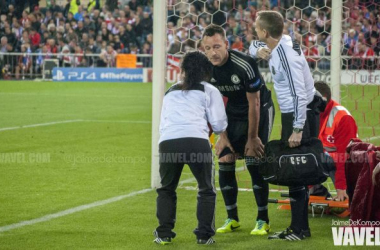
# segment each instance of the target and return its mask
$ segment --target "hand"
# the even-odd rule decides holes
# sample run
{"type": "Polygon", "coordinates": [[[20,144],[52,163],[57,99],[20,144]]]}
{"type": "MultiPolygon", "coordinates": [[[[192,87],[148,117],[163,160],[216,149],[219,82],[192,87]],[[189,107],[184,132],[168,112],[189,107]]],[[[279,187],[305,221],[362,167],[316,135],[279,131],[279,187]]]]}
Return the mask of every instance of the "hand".
{"type": "Polygon", "coordinates": [[[289,143],[289,147],[292,148],[300,146],[303,132],[302,131],[298,133],[293,132],[288,141],[289,143]]]}
{"type": "Polygon", "coordinates": [[[333,200],[336,201],[344,201],[344,200],[349,198],[346,192],[346,190],[338,189],[337,190],[337,196],[333,197],[333,200]]]}
{"type": "Polygon", "coordinates": [[[227,136],[226,132],[224,132],[220,134],[218,139],[215,145],[215,147],[216,155],[219,156],[222,151],[227,147],[234,153],[234,150],[227,136]]]}
{"type": "Polygon", "coordinates": [[[245,156],[251,156],[261,158],[264,154],[264,146],[262,143],[260,138],[259,137],[255,137],[253,138],[248,138],[245,148],[245,156]]]}
{"type": "Polygon", "coordinates": [[[257,57],[261,58],[265,60],[269,60],[271,55],[271,50],[268,48],[262,47],[258,49],[257,53],[257,57]]]}

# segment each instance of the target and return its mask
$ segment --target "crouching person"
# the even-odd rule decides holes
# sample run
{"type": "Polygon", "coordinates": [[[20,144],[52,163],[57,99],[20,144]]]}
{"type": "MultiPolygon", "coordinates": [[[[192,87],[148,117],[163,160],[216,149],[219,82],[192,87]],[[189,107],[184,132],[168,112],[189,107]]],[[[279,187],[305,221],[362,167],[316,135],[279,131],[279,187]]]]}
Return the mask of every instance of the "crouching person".
{"type": "Polygon", "coordinates": [[[221,94],[217,89],[207,82],[212,71],[212,66],[205,55],[200,52],[190,52],[185,55],[181,67],[183,80],[174,85],[166,92],[161,113],[159,148],[161,187],[157,189],[157,216],[159,225],[154,232],[156,238],[153,242],[163,245],[170,244],[176,235],[173,231],[175,226],[177,201],[176,189],[178,185],[182,170],[185,164],[189,166],[198,183],[197,212],[198,225],[194,231],[198,244],[211,244],[215,243],[212,237],[215,233],[214,220],[216,193],[214,182],[214,172],[211,147],[208,137],[209,133],[208,122],[215,133],[220,135],[220,142],[232,149],[226,135],[227,119],[221,94]]]}

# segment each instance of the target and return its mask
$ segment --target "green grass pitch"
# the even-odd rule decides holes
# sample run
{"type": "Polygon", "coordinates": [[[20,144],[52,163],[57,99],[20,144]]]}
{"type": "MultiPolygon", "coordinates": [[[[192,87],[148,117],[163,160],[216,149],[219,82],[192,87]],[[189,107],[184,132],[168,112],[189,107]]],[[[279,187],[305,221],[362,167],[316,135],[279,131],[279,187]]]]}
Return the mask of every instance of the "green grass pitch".
{"type": "MultiPolygon", "coordinates": [[[[152,83],[76,83],[0,81],[0,249],[160,249],[152,243],[152,232],[157,225],[155,214],[155,191],[148,191],[134,195],[138,191],[150,188],[151,99],[152,83]],[[4,231],[5,226],[44,217],[44,222],[27,225],[4,231]],[[106,204],[97,203],[93,208],[78,210],[79,206],[109,199],[118,197],[106,204]],[[57,218],[45,217],[66,210],[66,215],[57,218]]],[[[313,237],[302,242],[269,241],[264,237],[255,237],[248,235],[254,226],[256,210],[253,194],[247,191],[239,193],[239,212],[241,219],[242,229],[237,233],[215,236],[217,243],[212,249],[311,249],[334,248],[331,230],[332,216],[309,218],[313,237]]],[[[342,90],[342,101],[352,112],[359,124],[359,135],[363,138],[371,138],[373,143],[380,144],[379,115],[379,86],[344,86],[342,90]]],[[[168,249],[198,249],[192,231],[196,225],[196,192],[185,187],[195,187],[195,182],[186,182],[178,190],[178,208],[176,229],[177,237],[168,249]]],[[[277,210],[277,204],[270,204],[270,218],[273,232],[285,229],[291,220],[289,211],[277,210]]],[[[220,191],[218,192],[217,203],[216,226],[222,225],[226,216],[220,191]]],[[[239,173],[240,187],[250,188],[247,170],[239,173]]],[[[277,114],[272,138],[279,138],[279,116],[277,114]]],[[[180,179],[187,180],[192,177],[187,168],[180,179]]],[[[280,196],[277,191],[269,194],[273,198],[280,196]]]]}

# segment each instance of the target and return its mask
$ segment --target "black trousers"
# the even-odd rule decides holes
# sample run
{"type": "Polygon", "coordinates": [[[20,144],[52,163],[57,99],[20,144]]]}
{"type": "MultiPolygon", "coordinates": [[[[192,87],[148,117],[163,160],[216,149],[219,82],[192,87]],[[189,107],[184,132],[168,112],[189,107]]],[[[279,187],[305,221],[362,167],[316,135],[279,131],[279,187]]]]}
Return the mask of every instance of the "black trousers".
{"type": "MultiPolygon", "coordinates": [[[[302,230],[309,230],[308,216],[308,212],[309,192],[307,186],[290,186],[289,191],[291,210],[291,215],[292,215],[290,228],[298,233],[302,230]]],[[[307,139],[311,137],[318,137],[318,129],[315,124],[318,119],[317,115],[314,110],[307,110],[307,118],[303,129],[302,140],[307,139]]],[[[282,129],[281,136],[281,140],[287,141],[293,133],[293,127],[294,113],[282,113],[281,116],[282,129]]],[[[319,126],[319,123],[316,125],[319,126]]]]}
{"type": "Polygon", "coordinates": [[[161,238],[166,237],[174,238],[176,234],[172,231],[175,225],[177,201],[176,189],[178,185],[184,164],[188,165],[197,181],[199,189],[197,199],[197,213],[198,225],[194,232],[198,239],[208,239],[215,234],[215,225],[214,227],[216,195],[213,161],[211,147],[209,141],[205,139],[195,138],[181,138],[161,142],[159,146],[160,160],[160,174],[162,187],[157,189],[158,196],[157,199],[157,217],[159,221],[159,225],[156,230],[156,235],[161,238]]]}

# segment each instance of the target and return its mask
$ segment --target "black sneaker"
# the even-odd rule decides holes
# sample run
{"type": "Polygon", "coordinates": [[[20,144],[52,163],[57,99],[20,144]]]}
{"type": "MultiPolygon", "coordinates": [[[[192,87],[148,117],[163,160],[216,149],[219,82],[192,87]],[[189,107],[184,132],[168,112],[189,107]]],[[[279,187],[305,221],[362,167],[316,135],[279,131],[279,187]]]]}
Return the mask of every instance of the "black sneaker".
{"type": "Polygon", "coordinates": [[[154,229],[153,234],[156,238],[153,241],[154,243],[162,245],[168,245],[172,243],[171,239],[175,237],[175,233],[174,232],[173,237],[160,237],[158,236],[158,232],[155,230],[154,229]]]}
{"type": "Polygon", "coordinates": [[[204,240],[206,239],[197,239],[197,244],[210,245],[216,243],[216,242],[213,238],[209,237],[211,238],[204,240]]]}
{"type": "Polygon", "coordinates": [[[303,237],[309,237],[307,238],[311,237],[311,233],[310,228],[306,230],[301,230],[303,235],[305,236],[303,237]]]}
{"type": "Polygon", "coordinates": [[[292,229],[288,228],[287,229],[281,232],[276,233],[268,237],[269,240],[281,239],[282,240],[294,241],[303,240],[305,237],[302,231],[299,233],[295,233],[292,229]]]}
{"type": "Polygon", "coordinates": [[[172,243],[171,240],[171,238],[167,237],[162,238],[158,237],[153,241],[153,242],[157,244],[164,245],[168,245],[172,243]]]}

